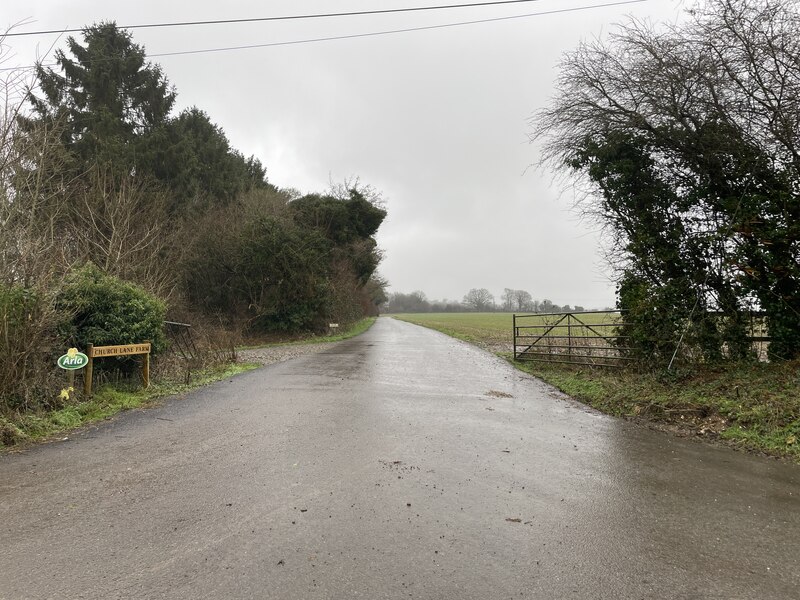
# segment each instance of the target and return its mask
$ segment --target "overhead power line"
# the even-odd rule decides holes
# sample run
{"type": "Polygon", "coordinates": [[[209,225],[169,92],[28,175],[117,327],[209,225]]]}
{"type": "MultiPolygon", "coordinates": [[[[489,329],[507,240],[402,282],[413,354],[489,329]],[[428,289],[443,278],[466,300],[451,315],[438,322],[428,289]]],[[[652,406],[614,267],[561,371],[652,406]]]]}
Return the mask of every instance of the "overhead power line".
{"type": "MultiPolygon", "coordinates": [[[[362,38],[411,32],[440,29],[487,23],[542,16],[583,11],[595,9],[643,3],[650,0],[620,0],[601,4],[590,5],[500,17],[405,28],[344,35],[322,37],[256,44],[179,51],[148,54],[148,58],[151,58],[210,53],[282,46],[297,45],[330,41],[362,38]]],[[[24,67],[16,67],[0,68],[0,72],[24,69],[35,69],[36,65],[24,67]]],[[[41,66],[54,67],[57,63],[51,63],[41,66]]]]}
{"type": "MultiPolygon", "coordinates": [[[[322,13],[234,19],[204,20],[176,22],[167,22],[119,26],[120,29],[136,29],[231,24],[313,19],[386,14],[443,10],[465,8],[520,4],[538,2],[542,0],[496,0],[492,1],[416,7],[410,7],[329,13],[322,13]]],[[[21,32],[11,32],[4,34],[8,37],[15,36],[24,36],[81,32],[85,28],[67,28],[61,29],[21,32]]]]}
{"type": "Polygon", "coordinates": [[[281,46],[296,45],[329,41],[361,38],[420,31],[440,29],[526,18],[572,12],[576,12],[593,9],[641,3],[649,0],[619,0],[619,1],[601,4],[576,7],[516,15],[475,20],[441,24],[353,34],[312,38],[307,39],[223,47],[147,54],[149,58],[220,52],[281,46]]]}

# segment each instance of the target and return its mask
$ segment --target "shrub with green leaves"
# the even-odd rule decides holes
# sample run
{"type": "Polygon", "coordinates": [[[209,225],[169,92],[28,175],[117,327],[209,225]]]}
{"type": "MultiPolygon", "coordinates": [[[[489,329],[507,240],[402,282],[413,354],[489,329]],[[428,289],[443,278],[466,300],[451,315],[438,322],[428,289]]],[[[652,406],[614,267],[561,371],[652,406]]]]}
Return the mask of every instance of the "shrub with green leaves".
{"type": "Polygon", "coordinates": [[[56,300],[57,307],[66,317],[59,330],[66,342],[84,350],[90,343],[96,346],[139,343],[149,340],[152,344],[152,352],[156,353],[165,348],[166,340],[163,330],[166,306],[162,301],[137,285],[106,274],[92,264],[88,264],[69,275],[56,300]]]}

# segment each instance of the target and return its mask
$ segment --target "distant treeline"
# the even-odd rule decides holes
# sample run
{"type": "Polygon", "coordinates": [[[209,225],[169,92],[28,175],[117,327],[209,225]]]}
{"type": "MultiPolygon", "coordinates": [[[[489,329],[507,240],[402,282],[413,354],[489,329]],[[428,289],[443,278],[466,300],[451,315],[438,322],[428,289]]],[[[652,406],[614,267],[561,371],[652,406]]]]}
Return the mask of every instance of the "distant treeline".
{"type": "Polygon", "coordinates": [[[441,300],[428,300],[425,293],[421,291],[415,291],[410,293],[394,292],[389,295],[389,301],[382,310],[391,313],[457,312],[528,312],[543,313],[566,312],[580,312],[586,310],[582,305],[558,305],[547,299],[541,300],[534,300],[528,291],[505,288],[498,303],[494,296],[485,288],[473,288],[465,295],[461,301],[441,300]]]}

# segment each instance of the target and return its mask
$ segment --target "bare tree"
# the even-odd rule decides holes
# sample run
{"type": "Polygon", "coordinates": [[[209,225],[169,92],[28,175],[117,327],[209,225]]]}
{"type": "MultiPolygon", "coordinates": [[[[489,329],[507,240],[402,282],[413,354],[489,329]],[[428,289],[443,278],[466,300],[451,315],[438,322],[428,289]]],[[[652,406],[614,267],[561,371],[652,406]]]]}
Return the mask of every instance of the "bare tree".
{"type": "Polygon", "coordinates": [[[513,311],[515,308],[515,296],[516,290],[508,288],[504,288],[503,294],[501,296],[501,305],[504,310],[509,311],[513,311]]]}
{"type": "Polygon", "coordinates": [[[387,308],[388,311],[397,313],[402,312],[431,312],[431,305],[424,292],[418,290],[410,293],[394,292],[389,295],[389,302],[387,308]]]}
{"type": "Polygon", "coordinates": [[[534,303],[530,293],[524,290],[520,290],[505,288],[501,297],[502,309],[509,311],[533,311],[534,303]]]}
{"type": "Polygon", "coordinates": [[[473,288],[464,296],[463,303],[469,307],[476,311],[485,311],[493,309],[495,305],[495,300],[493,295],[485,288],[477,289],[473,288]]]}
{"type": "Polygon", "coordinates": [[[335,182],[331,177],[329,180],[329,187],[326,193],[335,198],[342,200],[346,200],[351,198],[353,192],[358,194],[375,206],[382,209],[386,210],[386,199],[383,197],[382,192],[370,184],[366,184],[362,182],[359,176],[353,175],[345,178],[342,182],[335,182]]]}
{"type": "Polygon", "coordinates": [[[515,290],[514,299],[514,309],[518,311],[530,311],[533,303],[533,300],[530,293],[524,290],[515,290]]]}
{"type": "Polygon", "coordinates": [[[95,167],[86,175],[72,211],[72,236],[76,244],[76,261],[91,260],[106,273],[136,282],[163,298],[168,298],[177,284],[175,239],[181,224],[177,219],[169,220],[166,213],[167,199],[164,191],[149,179],[127,175],[116,175],[107,169],[95,167]]]}
{"type": "MultiPolygon", "coordinates": [[[[54,223],[63,208],[63,197],[53,191],[64,183],[61,175],[64,156],[59,150],[57,126],[38,128],[23,135],[20,130],[18,118],[23,111],[28,89],[34,82],[23,70],[4,71],[0,83],[0,226],[0,357],[0,410],[25,410],[55,402],[52,364],[44,359],[54,347],[54,326],[57,320],[50,290],[58,285],[61,274],[59,267],[60,241],[54,223]]],[[[8,49],[0,35],[0,66],[6,62],[8,49]]],[[[14,438],[14,430],[0,428],[0,436],[14,438]]]]}

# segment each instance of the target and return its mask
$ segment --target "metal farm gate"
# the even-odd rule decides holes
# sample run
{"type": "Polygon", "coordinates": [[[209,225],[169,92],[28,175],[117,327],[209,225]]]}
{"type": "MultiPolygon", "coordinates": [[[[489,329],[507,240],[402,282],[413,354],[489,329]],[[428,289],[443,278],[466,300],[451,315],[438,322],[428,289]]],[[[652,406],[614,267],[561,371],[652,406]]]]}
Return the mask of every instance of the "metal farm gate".
{"type": "Polygon", "coordinates": [[[515,315],[513,317],[514,360],[525,361],[613,367],[621,367],[634,360],[625,350],[625,337],[619,334],[620,327],[624,325],[621,313],[617,311],[587,311],[579,312],[515,315]]]}

